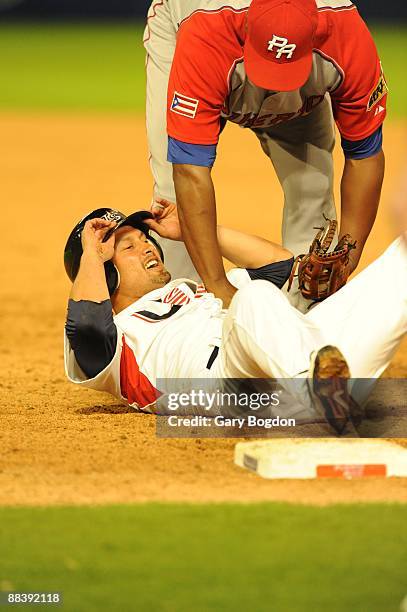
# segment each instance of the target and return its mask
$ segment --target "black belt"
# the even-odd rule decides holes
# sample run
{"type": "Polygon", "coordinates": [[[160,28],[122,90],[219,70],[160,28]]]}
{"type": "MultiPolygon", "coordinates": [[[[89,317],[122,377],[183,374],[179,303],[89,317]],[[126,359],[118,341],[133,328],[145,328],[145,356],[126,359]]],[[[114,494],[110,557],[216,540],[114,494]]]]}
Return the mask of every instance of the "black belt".
{"type": "Polygon", "coordinates": [[[215,346],[209,358],[206,368],[209,370],[212,366],[218,355],[219,351],[219,347],[215,346]]]}

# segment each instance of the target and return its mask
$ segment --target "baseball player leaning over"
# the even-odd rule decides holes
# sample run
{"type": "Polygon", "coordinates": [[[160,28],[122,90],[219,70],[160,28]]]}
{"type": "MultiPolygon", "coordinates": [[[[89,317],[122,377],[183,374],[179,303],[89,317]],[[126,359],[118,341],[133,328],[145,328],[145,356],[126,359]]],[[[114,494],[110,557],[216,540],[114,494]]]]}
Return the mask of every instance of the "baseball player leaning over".
{"type": "Polygon", "coordinates": [[[228,310],[223,310],[221,300],[190,279],[172,279],[164,264],[160,245],[149,234],[150,227],[166,238],[179,241],[181,234],[175,205],[160,199],[161,208],[153,209],[155,217],[144,211],[128,216],[111,209],[98,209],[83,219],[72,231],[65,249],[65,267],[73,284],[69,300],[65,342],[65,364],[67,376],[72,382],[94,389],[107,392],[138,410],[154,413],[157,378],[306,378],[319,410],[339,432],[338,419],[348,420],[342,404],[353,406],[346,383],[346,377],[377,378],[387,366],[407,328],[407,243],[399,237],[383,255],[336,293],[304,315],[293,307],[281,289],[293,265],[290,252],[266,240],[222,227],[216,229],[222,254],[238,266],[228,273],[228,279],[237,290],[228,310]]]}
{"type": "MultiPolygon", "coordinates": [[[[375,46],[368,30],[351,0],[197,0],[154,0],[149,11],[144,40],[147,56],[147,129],[155,195],[177,201],[184,240],[195,267],[207,288],[228,305],[235,289],[226,277],[217,238],[215,191],[211,176],[220,134],[226,122],[231,121],[254,132],[263,150],[271,160],[283,189],[285,198],[282,233],[283,245],[295,254],[307,252],[313,229],[322,217],[335,218],[332,188],[333,172],[334,120],[339,130],[345,159],[341,185],[341,222],[339,237],[350,234],[357,243],[349,264],[349,273],[356,268],[376,215],[384,172],[384,156],[382,150],[382,126],[386,113],[387,87],[375,46]]],[[[167,243],[168,259],[175,274],[198,278],[183,245],[167,243]]],[[[305,309],[298,292],[289,297],[292,303],[305,309]]],[[[242,139],[242,164],[245,153],[242,139]]]]}

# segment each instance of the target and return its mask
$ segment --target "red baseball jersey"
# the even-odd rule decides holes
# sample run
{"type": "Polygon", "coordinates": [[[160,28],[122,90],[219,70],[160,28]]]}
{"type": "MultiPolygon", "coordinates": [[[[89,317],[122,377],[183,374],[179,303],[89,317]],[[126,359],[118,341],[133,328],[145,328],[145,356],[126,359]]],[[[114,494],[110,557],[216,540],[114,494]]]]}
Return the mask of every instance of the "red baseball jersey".
{"type": "Polygon", "coordinates": [[[319,19],[310,77],[300,89],[287,92],[273,92],[256,87],[247,79],[243,59],[243,49],[246,33],[245,22],[249,3],[242,8],[242,2],[237,0],[226,6],[215,6],[211,9],[208,2],[188,15],[180,22],[168,88],[167,129],[169,136],[185,143],[208,145],[218,143],[222,118],[249,128],[267,128],[307,114],[330,93],[335,121],[343,138],[353,141],[364,139],[374,133],[382,123],[386,114],[387,86],[373,39],[354,5],[348,0],[317,1],[319,19]]]}

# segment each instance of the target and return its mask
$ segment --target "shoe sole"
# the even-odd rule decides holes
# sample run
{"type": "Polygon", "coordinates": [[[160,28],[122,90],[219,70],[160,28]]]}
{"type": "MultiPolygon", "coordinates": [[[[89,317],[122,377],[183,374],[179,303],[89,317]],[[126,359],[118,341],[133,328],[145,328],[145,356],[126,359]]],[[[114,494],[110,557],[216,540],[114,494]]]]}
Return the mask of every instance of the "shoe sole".
{"type": "Polygon", "coordinates": [[[311,364],[310,371],[313,377],[307,382],[311,388],[312,396],[316,399],[315,406],[317,410],[328,422],[333,429],[340,435],[344,433],[350,420],[355,426],[361,422],[360,408],[348,391],[348,382],[351,376],[349,367],[344,356],[337,347],[328,345],[311,355],[311,364]]]}

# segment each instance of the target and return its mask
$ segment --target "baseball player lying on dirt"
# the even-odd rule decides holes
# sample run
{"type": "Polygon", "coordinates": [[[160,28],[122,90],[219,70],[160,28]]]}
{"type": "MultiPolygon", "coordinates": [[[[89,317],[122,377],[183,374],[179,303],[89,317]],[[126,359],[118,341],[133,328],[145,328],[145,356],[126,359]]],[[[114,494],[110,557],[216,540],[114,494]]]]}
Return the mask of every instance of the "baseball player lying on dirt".
{"type": "Polygon", "coordinates": [[[127,216],[111,209],[98,209],[83,219],[72,231],[65,249],[65,268],[73,283],[68,306],[65,343],[65,365],[67,376],[72,382],[94,389],[107,392],[139,411],[154,412],[154,403],[159,393],[156,388],[158,378],[307,378],[319,410],[339,432],[350,416],[343,406],[352,406],[346,379],[351,375],[356,378],[374,378],[380,376],[389,363],[407,327],[407,248],[403,240],[397,239],[383,255],[336,293],[303,314],[293,307],[281,289],[290,273],[294,259],[290,252],[260,237],[247,235],[224,227],[218,227],[218,236],[223,255],[238,266],[228,273],[229,280],[238,288],[228,310],[223,309],[222,302],[195,282],[184,278],[172,280],[164,265],[161,247],[149,233],[150,227],[166,238],[181,240],[176,206],[162,199],[160,209],[154,209],[155,217],[144,211],[127,216]]]}

